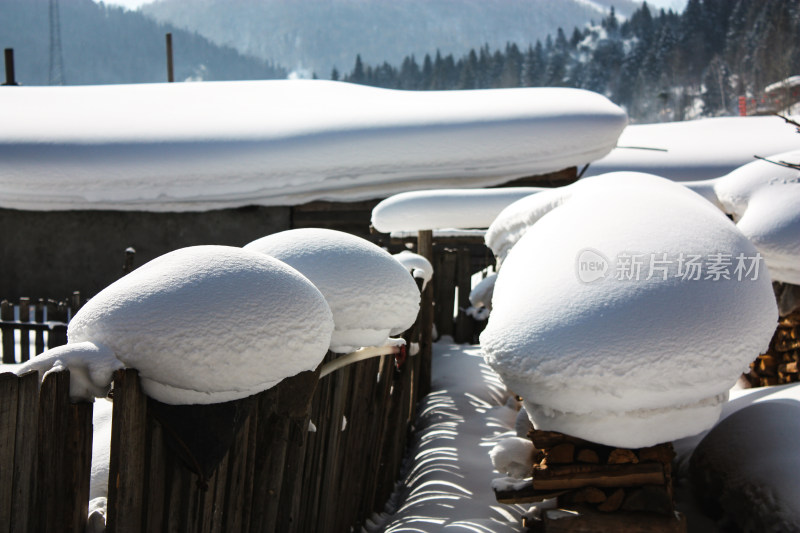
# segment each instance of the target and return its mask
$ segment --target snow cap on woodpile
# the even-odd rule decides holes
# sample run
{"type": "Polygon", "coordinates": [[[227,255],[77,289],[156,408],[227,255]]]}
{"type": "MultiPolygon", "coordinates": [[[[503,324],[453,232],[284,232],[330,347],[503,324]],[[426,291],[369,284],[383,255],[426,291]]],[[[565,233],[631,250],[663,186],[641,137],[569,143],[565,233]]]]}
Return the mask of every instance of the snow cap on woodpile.
{"type": "Polygon", "coordinates": [[[91,342],[108,347],[125,366],[138,369],[144,391],[151,397],[168,404],[210,404],[240,399],[270,388],[285,378],[316,368],[325,355],[333,328],[331,313],[322,294],[300,273],[280,261],[254,252],[226,246],[196,246],[177,250],[152,260],[109,286],[87,302],[71,321],[68,328],[69,343],[91,342]]]}
{"type": "Polygon", "coordinates": [[[717,204],[727,213],[731,215],[739,228],[764,256],[773,280],[800,285],[800,170],[773,163],[782,162],[800,164],[800,150],[769,156],[771,162],[760,160],[747,164],[720,178],[703,182],[687,183],[689,187],[702,192],[711,188],[717,204]]]}
{"type": "Polygon", "coordinates": [[[648,446],[695,434],[714,425],[730,387],[753,359],[765,350],[776,327],[777,311],[769,275],[755,248],[726,216],[700,196],[678,184],[653,176],[630,173],[614,173],[573,184],[570,196],[559,203],[539,195],[539,216],[508,254],[496,281],[491,319],[480,340],[488,361],[513,391],[522,396],[530,419],[537,428],[558,431],[608,445],[632,448],[648,446]],[[739,256],[746,268],[754,270],[738,272],[739,256]],[[692,264],[700,264],[700,276],[696,278],[692,264]]]}
{"type": "Polygon", "coordinates": [[[294,267],[316,285],[325,297],[332,311],[335,327],[329,346],[332,351],[344,353],[366,346],[379,346],[386,342],[389,336],[403,332],[414,323],[419,309],[419,290],[406,269],[386,251],[362,238],[339,231],[315,228],[290,230],[270,235],[247,244],[245,249],[270,255],[294,267]]]}

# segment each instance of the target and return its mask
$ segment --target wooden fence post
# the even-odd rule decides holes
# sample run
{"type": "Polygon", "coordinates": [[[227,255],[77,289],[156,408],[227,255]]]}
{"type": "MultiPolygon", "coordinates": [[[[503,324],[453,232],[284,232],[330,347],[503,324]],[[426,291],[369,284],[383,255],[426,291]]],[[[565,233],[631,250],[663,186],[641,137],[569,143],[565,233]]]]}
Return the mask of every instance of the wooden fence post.
{"type": "MultiPolygon", "coordinates": [[[[16,362],[14,334],[14,327],[5,325],[2,328],[2,362],[5,364],[12,364],[16,362]]],[[[13,304],[5,299],[0,302],[0,321],[6,322],[10,322],[14,320],[14,311],[13,304]]]]}
{"type": "Polygon", "coordinates": [[[147,409],[146,398],[141,389],[137,371],[130,369],[116,371],[114,378],[114,400],[108,488],[108,511],[106,532],[111,533],[142,532],[143,517],[146,441],[146,424],[147,409]]]}
{"type": "Polygon", "coordinates": [[[465,311],[470,305],[469,295],[471,291],[471,260],[469,248],[461,248],[457,250],[456,279],[456,284],[458,288],[458,311],[456,320],[454,338],[457,343],[466,343],[472,341],[472,319],[467,315],[465,311]]]}
{"type": "MultiPolygon", "coordinates": [[[[30,343],[29,330],[27,329],[20,328],[20,362],[27,362],[30,358],[30,343]]],[[[19,300],[19,322],[24,323],[30,322],[30,298],[26,297],[21,297],[19,300]]]]}
{"type": "Polygon", "coordinates": [[[39,377],[37,372],[33,371],[18,378],[18,400],[14,457],[12,506],[10,531],[23,533],[29,531],[35,531],[34,520],[40,511],[36,508],[35,493],[37,473],[38,427],[39,397],[39,377]]]}
{"type": "Polygon", "coordinates": [[[12,507],[14,455],[18,405],[18,379],[16,375],[11,373],[2,373],[0,377],[0,533],[10,533],[12,507]]]}
{"type": "MultiPolygon", "coordinates": [[[[421,300],[420,321],[420,351],[418,355],[420,358],[419,397],[424,396],[430,392],[431,376],[433,311],[433,285],[438,274],[434,271],[432,279],[423,292],[421,300]]],[[[418,231],[418,240],[417,245],[418,253],[427,259],[431,264],[435,266],[433,255],[433,230],[418,231]]]]}
{"type": "Polygon", "coordinates": [[[38,519],[36,530],[52,532],[69,531],[83,531],[86,526],[91,465],[92,421],[92,404],[87,402],[71,405],[69,397],[70,376],[68,370],[48,374],[43,381],[39,395],[38,444],[38,465],[36,481],[36,512],[38,519]]]}

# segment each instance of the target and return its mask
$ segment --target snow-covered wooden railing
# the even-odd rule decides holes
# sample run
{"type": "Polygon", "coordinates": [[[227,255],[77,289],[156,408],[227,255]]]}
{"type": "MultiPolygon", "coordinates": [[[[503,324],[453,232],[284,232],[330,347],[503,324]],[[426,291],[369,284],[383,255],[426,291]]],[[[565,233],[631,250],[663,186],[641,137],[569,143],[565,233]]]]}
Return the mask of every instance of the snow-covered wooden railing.
{"type": "MultiPolygon", "coordinates": [[[[340,355],[330,352],[317,370],[302,372],[255,396],[222,404],[195,406],[169,406],[144,396],[136,370],[128,369],[115,373],[113,389],[114,408],[111,440],[106,531],[238,531],[269,532],[346,531],[383,509],[397,478],[409,428],[423,388],[422,357],[376,357],[340,368],[324,378],[319,377],[321,366],[340,355]]],[[[68,370],[48,372],[39,389],[37,373],[0,375],[0,531],[82,531],[86,527],[92,452],[92,403],[70,403],[68,370]]],[[[406,333],[407,343],[420,341],[418,323],[406,333]]]]}

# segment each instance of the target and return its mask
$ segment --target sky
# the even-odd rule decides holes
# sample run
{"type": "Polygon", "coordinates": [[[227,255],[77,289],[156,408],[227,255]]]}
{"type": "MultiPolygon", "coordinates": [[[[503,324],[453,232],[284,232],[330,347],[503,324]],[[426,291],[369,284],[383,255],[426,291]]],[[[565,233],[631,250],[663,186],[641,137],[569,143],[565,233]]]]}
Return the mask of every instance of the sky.
{"type": "MultiPolygon", "coordinates": [[[[666,8],[672,8],[677,11],[682,10],[688,0],[648,0],[649,5],[659,8],[663,7],[666,8]]],[[[135,9],[145,4],[153,2],[155,0],[104,0],[104,3],[111,5],[116,5],[125,7],[129,9],[135,9]]]]}

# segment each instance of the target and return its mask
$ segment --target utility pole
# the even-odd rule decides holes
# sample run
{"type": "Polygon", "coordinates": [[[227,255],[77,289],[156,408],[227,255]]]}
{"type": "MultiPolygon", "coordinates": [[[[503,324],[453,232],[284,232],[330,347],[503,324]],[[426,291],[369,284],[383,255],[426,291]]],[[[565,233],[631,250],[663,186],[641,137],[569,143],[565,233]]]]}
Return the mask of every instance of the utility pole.
{"type": "Polygon", "coordinates": [[[5,73],[6,81],[1,85],[8,86],[13,86],[18,85],[15,79],[14,56],[12,48],[6,48],[4,51],[5,69],[5,73]]]}
{"type": "Polygon", "coordinates": [[[65,85],[61,40],[60,23],[58,0],[49,0],[49,7],[50,52],[49,85],[65,85]]]}
{"type": "Polygon", "coordinates": [[[173,58],[172,35],[171,33],[166,33],[166,43],[167,65],[167,76],[168,82],[174,82],[173,58]]]}

